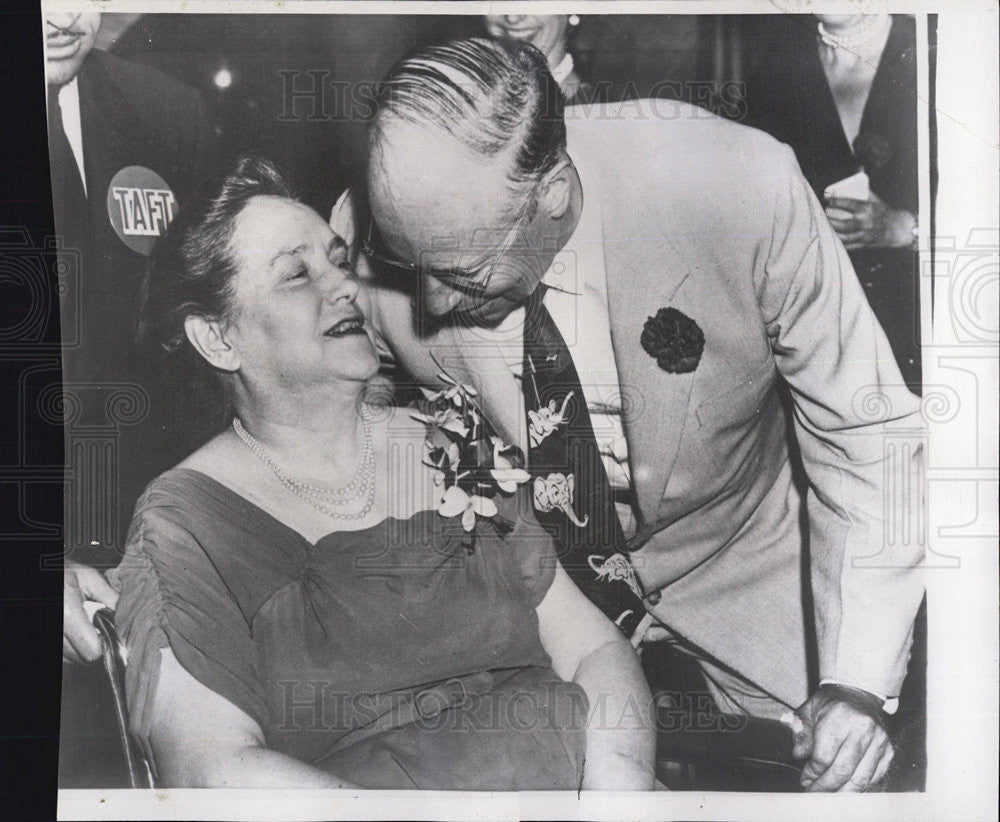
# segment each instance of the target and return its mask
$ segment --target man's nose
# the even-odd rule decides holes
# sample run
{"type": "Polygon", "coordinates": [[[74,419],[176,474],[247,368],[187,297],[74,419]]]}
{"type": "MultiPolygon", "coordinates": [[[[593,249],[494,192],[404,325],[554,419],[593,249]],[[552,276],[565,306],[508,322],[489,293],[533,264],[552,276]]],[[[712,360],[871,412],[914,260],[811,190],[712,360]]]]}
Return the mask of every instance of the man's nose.
{"type": "Polygon", "coordinates": [[[503,15],[503,18],[506,23],[510,25],[515,25],[523,20],[527,15],[503,15]]]}

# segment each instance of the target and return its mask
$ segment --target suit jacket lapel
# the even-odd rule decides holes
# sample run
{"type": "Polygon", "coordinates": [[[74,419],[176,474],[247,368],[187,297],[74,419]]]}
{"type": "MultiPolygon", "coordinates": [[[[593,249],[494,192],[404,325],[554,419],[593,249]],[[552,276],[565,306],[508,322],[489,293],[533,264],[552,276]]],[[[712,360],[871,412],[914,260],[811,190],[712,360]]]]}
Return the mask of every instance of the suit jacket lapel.
{"type": "MultiPolygon", "coordinates": [[[[111,82],[104,68],[94,56],[90,56],[85,62],[79,76],[81,127],[88,192],[88,198],[102,214],[106,209],[107,187],[114,174],[122,167],[134,162],[132,144],[143,139],[142,135],[129,136],[129,128],[127,102],[121,99],[109,99],[111,82]]],[[[137,128],[137,124],[130,124],[133,131],[137,128]]]]}
{"type": "Polygon", "coordinates": [[[623,397],[623,424],[629,449],[633,477],[642,523],[650,523],[654,520],[676,457],[687,414],[691,390],[697,371],[684,374],[673,374],[663,371],[639,344],[645,321],[660,308],[672,304],[691,270],[676,249],[662,234],[661,228],[651,215],[634,206],[627,223],[632,227],[627,238],[609,236],[607,206],[602,210],[605,223],[605,260],[612,344],[623,397]]]}

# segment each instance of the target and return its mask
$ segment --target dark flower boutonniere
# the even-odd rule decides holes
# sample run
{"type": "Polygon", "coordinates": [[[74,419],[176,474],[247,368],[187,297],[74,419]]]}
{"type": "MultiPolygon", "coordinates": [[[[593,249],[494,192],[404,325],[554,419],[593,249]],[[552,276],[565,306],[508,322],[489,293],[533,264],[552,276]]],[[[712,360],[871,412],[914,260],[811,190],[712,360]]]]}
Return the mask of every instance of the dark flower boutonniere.
{"type": "Polygon", "coordinates": [[[687,373],[695,370],[700,360],[705,344],[704,333],[694,320],[673,307],[667,307],[658,309],[655,316],[647,318],[640,340],[641,345],[648,355],[656,359],[658,366],[669,373],[687,373]]]}

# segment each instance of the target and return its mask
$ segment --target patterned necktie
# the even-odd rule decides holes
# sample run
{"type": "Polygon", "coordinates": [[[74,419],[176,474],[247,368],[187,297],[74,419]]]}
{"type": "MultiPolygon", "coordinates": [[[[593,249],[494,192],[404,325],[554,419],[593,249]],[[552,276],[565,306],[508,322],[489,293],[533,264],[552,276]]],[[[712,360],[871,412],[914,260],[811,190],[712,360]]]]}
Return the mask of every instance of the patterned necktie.
{"type": "Polygon", "coordinates": [[[644,593],[627,553],[626,541],[617,513],[611,486],[600,454],[580,380],[567,345],[543,303],[546,286],[540,285],[526,302],[522,385],[529,439],[528,468],[532,474],[535,510],[540,523],[553,536],[563,568],[583,593],[630,637],[645,614],[642,599],[644,593]]]}

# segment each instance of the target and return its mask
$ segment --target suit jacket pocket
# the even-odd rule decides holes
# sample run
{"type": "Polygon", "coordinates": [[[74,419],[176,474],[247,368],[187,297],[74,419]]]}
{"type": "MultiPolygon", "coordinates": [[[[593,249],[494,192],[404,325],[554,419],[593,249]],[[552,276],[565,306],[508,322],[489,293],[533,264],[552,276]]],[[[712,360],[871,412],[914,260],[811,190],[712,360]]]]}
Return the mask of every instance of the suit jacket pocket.
{"type": "Polygon", "coordinates": [[[724,430],[743,426],[760,414],[768,401],[773,389],[775,366],[773,359],[769,357],[755,369],[749,377],[732,386],[702,401],[697,407],[696,416],[700,429],[724,430]]]}

